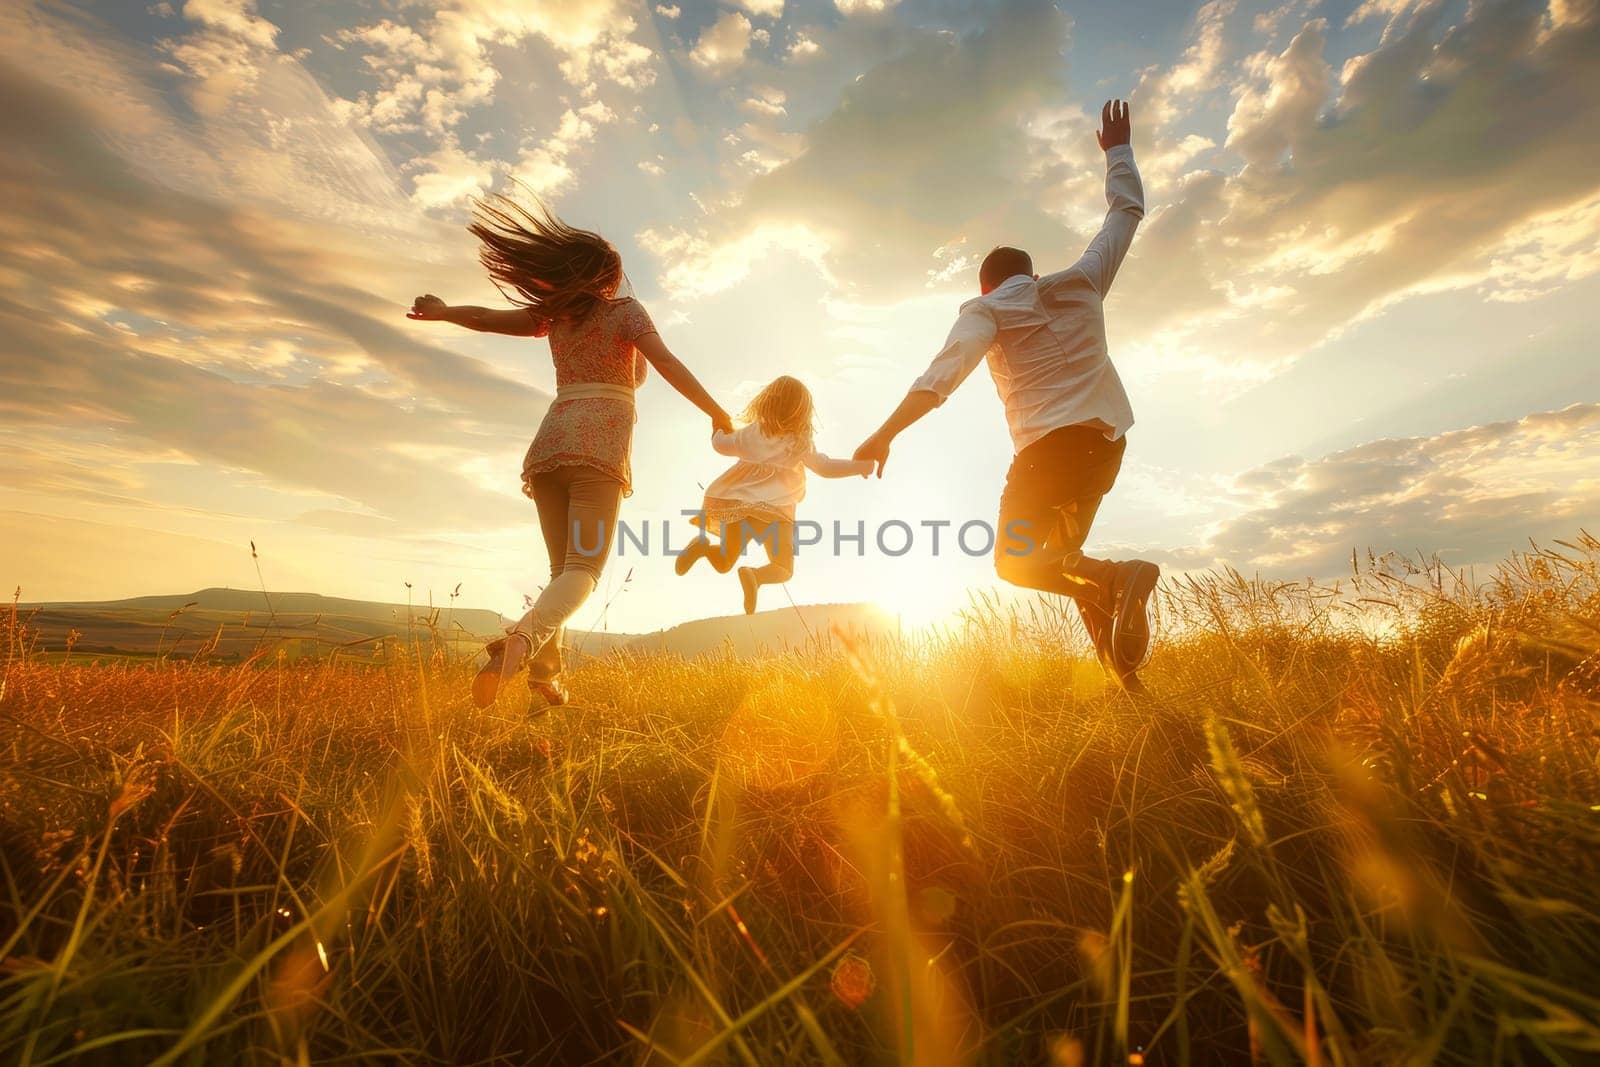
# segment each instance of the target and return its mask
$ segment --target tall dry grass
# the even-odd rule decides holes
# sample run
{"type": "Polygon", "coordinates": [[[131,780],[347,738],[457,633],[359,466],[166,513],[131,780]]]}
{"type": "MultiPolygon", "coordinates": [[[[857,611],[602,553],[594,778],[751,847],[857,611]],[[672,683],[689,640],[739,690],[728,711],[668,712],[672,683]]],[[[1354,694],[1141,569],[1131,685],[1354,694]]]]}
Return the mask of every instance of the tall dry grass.
{"type": "Polygon", "coordinates": [[[617,656],[576,671],[577,706],[530,718],[521,693],[482,713],[464,700],[467,667],[421,646],[388,666],[259,659],[247,665],[51,663],[29,653],[21,619],[9,622],[0,707],[0,1062],[57,1063],[1022,1063],[1580,1064],[1600,1058],[1600,543],[1587,539],[1516,557],[1485,581],[1375,558],[1340,588],[1253,582],[1227,573],[1165,589],[1163,642],[1146,673],[1148,700],[1111,691],[1052,608],[1021,615],[978,604],[958,630],[921,642],[813,649],[763,661],[617,656]]]}

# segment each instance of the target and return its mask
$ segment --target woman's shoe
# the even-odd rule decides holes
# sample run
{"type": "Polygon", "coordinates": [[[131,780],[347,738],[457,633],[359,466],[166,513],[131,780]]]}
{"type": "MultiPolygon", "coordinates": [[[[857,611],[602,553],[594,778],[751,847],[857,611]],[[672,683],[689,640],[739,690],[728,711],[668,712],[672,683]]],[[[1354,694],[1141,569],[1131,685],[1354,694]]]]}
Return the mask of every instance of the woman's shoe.
{"type": "Polygon", "coordinates": [[[569,702],[570,694],[563,682],[558,679],[552,679],[544,681],[536,681],[530,676],[528,680],[528,687],[534,699],[534,706],[530,706],[530,712],[541,710],[537,705],[539,701],[543,701],[544,708],[563,706],[569,702]]]}
{"type": "Polygon", "coordinates": [[[519,671],[532,651],[531,639],[520,632],[513,632],[505,637],[491,642],[484,648],[490,657],[474,678],[472,685],[472,697],[477,707],[486,708],[493,704],[502,685],[519,671]]]}
{"type": "Polygon", "coordinates": [[[748,615],[755,613],[759,583],[756,579],[753,567],[739,567],[737,574],[743,590],[743,603],[744,613],[748,615]]]}

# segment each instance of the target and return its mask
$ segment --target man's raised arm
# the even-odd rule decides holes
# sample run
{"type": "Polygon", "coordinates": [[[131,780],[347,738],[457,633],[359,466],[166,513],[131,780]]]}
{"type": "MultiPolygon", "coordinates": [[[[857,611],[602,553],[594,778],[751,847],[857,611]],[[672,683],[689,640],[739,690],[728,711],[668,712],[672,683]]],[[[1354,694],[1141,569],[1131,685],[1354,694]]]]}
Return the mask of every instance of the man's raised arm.
{"type": "Polygon", "coordinates": [[[993,316],[984,305],[973,301],[964,308],[950,332],[945,345],[924,373],[912,385],[907,395],[881,427],[855,450],[853,459],[876,462],[878,478],[882,476],[892,442],[897,435],[944,402],[984,358],[996,337],[997,327],[993,316]]]}
{"type": "Polygon", "coordinates": [[[1131,123],[1128,104],[1123,101],[1107,101],[1102,110],[1101,125],[1097,138],[1106,156],[1106,195],[1109,209],[1103,225],[1076,264],[1068,271],[1081,271],[1102,296],[1107,293],[1131,245],[1136,229],[1144,214],[1144,197],[1141,179],[1135,165],[1131,145],[1131,123]]]}

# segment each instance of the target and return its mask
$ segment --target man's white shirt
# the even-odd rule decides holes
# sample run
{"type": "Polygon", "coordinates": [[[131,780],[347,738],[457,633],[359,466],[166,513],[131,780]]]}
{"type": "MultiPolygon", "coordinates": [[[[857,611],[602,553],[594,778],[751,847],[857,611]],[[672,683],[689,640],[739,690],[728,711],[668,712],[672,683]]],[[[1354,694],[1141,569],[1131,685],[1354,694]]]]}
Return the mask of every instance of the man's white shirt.
{"type": "Polygon", "coordinates": [[[1005,410],[1015,451],[1019,452],[1055,429],[1078,424],[1098,425],[1112,441],[1123,436],[1134,421],[1127,395],[1107,351],[1102,303],[1128,250],[1144,211],[1143,190],[1130,145],[1107,150],[1106,194],[1109,210],[1102,227],[1077,262],[1064,270],[1035,279],[1027,275],[1014,275],[988,294],[964,303],[943,349],[910,389],[935,392],[941,405],[985,357],[1005,410]]]}

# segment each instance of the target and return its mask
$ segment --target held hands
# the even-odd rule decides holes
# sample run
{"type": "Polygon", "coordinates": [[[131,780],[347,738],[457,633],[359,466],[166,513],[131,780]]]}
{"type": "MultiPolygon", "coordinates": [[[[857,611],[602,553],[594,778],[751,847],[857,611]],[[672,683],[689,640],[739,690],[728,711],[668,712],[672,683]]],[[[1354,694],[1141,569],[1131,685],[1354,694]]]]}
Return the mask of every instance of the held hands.
{"type": "Polygon", "coordinates": [[[1102,151],[1120,145],[1128,145],[1131,140],[1131,125],[1128,102],[1120,100],[1108,100],[1103,106],[1101,116],[1101,129],[1096,135],[1102,151]]]}
{"type": "Polygon", "coordinates": [[[735,430],[732,419],[724,409],[718,407],[711,415],[713,432],[731,433],[735,430]]]}
{"type": "Polygon", "coordinates": [[[879,433],[875,433],[860,445],[853,454],[853,458],[858,461],[865,460],[876,464],[876,476],[881,479],[889,455],[891,439],[883,436],[879,433]]]}
{"type": "Polygon", "coordinates": [[[444,313],[448,306],[443,300],[431,294],[426,294],[415,298],[407,317],[414,320],[435,321],[443,319],[444,313]]]}

